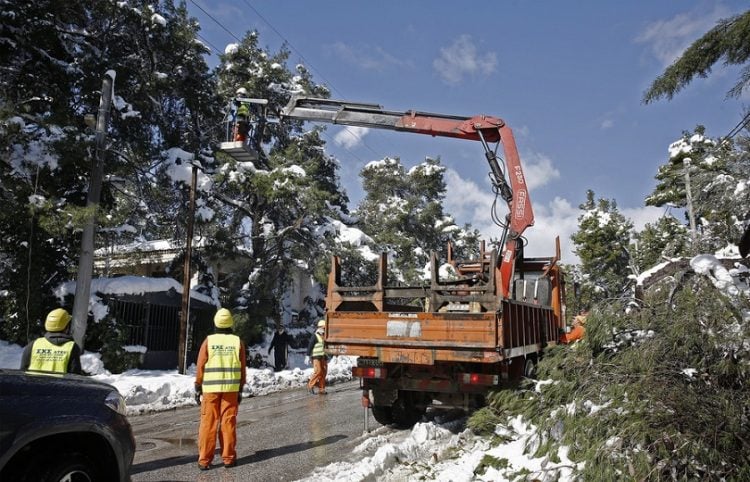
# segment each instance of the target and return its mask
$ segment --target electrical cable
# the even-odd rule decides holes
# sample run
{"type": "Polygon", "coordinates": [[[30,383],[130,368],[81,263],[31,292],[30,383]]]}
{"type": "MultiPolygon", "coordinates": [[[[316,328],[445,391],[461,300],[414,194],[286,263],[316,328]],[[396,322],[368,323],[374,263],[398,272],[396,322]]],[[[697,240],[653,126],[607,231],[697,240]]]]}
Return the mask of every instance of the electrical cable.
{"type": "Polygon", "coordinates": [[[219,55],[223,53],[209,41],[204,37],[200,34],[196,32],[196,36],[204,43],[208,45],[209,47],[213,48],[215,52],[219,55]]]}
{"type": "Polygon", "coordinates": [[[334,87],[332,83],[327,80],[311,63],[307,61],[301,52],[293,46],[289,40],[284,37],[270,22],[263,17],[257,9],[250,4],[248,0],[243,0],[245,4],[289,46],[300,58],[305,64],[309,65],[312,69],[316,71],[320,77],[326,84],[330,85],[333,91],[338,93],[342,97],[344,96],[334,87]]]}
{"type": "Polygon", "coordinates": [[[750,110],[742,119],[723,139],[727,140],[732,138],[740,132],[744,128],[750,123],[750,110]]]}
{"type": "Polygon", "coordinates": [[[203,8],[194,0],[190,0],[192,4],[193,4],[212,20],[223,29],[231,36],[239,42],[242,40],[239,38],[220,22],[210,14],[203,8]]]}
{"type": "MultiPolygon", "coordinates": [[[[332,83],[327,80],[313,64],[307,61],[302,53],[297,49],[267,20],[250,4],[248,0],[243,1],[259,18],[273,30],[273,32],[295,52],[305,64],[310,66],[311,70],[315,71],[324,83],[330,86],[332,91],[338,93],[340,97],[344,97],[332,83]]],[[[240,42],[240,38],[235,35],[231,30],[210,14],[194,0],[190,0],[194,5],[225,31],[233,38],[240,42]]],[[[347,126],[341,126],[342,129],[354,138],[360,140],[363,146],[373,153],[377,157],[384,158],[385,156],[374,149],[366,142],[358,136],[347,126]]],[[[330,138],[331,142],[339,145],[347,152],[360,162],[364,162],[347,147],[341,143],[337,143],[334,139],[330,138]]],[[[221,51],[209,43],[220,55],[221,51]]],[[[202,40],[204,38],[199,36],[202,40]]]]}

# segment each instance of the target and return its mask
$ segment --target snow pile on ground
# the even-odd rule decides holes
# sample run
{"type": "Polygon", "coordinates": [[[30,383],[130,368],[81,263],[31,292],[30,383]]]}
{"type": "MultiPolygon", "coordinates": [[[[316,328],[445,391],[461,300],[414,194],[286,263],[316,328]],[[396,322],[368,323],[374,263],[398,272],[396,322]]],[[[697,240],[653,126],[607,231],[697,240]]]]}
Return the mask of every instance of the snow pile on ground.
{"type": "MultiPolygon", "coordinates": [[[[94,374],[93,378],[115,386],[125,399],[129,415],[133,414],[166,410],[177,407],[194,405],[194,380],[196,367],[193,363],[187,370],[185,375],[181,375],[175,370],[129,370],[121,374],[113,375],[107,372],[94,374]]],[[[269,368],[256,369],[247,368],[247,382],[243,391],[243,397],[258,396],[289,389],[305,386],[312,375],[312,368],[286,370],[275,372],[269,368]]],[[[351,380],[352,357],[333,357],[329,362],[329,368],[326,380],[331,385],[345,381],[351,380]]],[[[98,354],[87,353],[81,358],[98,357],[98,354]]]]}
{"type": "MultiPolygon", "coordinates": [[[[316,469],[305,481],[398,481],[411,479],[460,482],[465,481],[510,481],[523,477],[527,480],[553,481],[571,481],[577,466],[566,457],[567,451],[562,448],[558,454],[559,462],[553,463],[547,458],[536,458],[532,456],[538,442],[534,434],[534,427],[526,424],[520,418],[512,420],[507,426],[497,425],[494,446],[491,439],[479,437],[465,429],[465,418],[456,419],[454,413],[430,412],[427,416],[434,417],[434,421],[419,423],[410,431],[393,431],[382,426],[375,430],[349,455],[347,460],[316,469]]],[[[96,379],[115,386],[125,399],[129,415],[195,405],[193,384],[196,367],[192,365],[183,376],[175,370],[130,370],[120,374],[112,374],[105,369],[98,354],[87,352],[81,357],[84,371],[96,379]]],[[[260,369],[248,368],[244,396],[258,396],[278,391],[303,387],[311,376],[312,368],[296,368],[275,372],[268,368],[260,369]]],[[[337,356],[330,359],[327,383],[334,384],[350,380],[354,357],[337,356]]],[[[0,368],[17,369],[20,365],[23,348],[0,340],[0,368]]],[[[297,359],[303,359],[303,354],[290,352],[290,363],[294,366],[297,359]]]]}
{"type": "Polygon", "coordinates": [[[373,480],[424,480],[452,482],[475,481],[503,481],[524,480],[553,481],[575,481],[575,471],[583,468],[567,458],[567,448],[561,448],[557,455],[558,462],[551,461],[549,457],[535,458],[532,454],[539,445],[535,428],[518,417],[511,420],[507,426],[498,425],[493,439],[476,436],[469,429],[464,429],[465,419],[444,422],[437,418],[435,422],[419,423],[409,432],[388,432],[381,428],[377,430],[354,450],[351,461],[337,462],[315,470],[302,482],[335,482],[373,480]]]}
{"type": "MultiPolygon", "coordinates": [[[[149,370],[133,369],[120,374],[113,374],[106,370],[98,353],[85,352],[81,357],[82,369],[93,378],[116,387],[125,400],[128,415],[166,410],[195,404],[194,380],[196,369],[194,364],[187,369],[185,374],[180,374],[175,370],[149,370]]],[[[288,389],[305,386],[312,374],[312,368],[297,368],[275,372],[269,368],[257,369],[247,368],[247,382],[243,391],[243,397],[257,396],[288,389]]],[[[354,357],[337,356],[330,359],[328,367],[327,383],[332,385],[338,383],[351,380],[351,367],[355,361],[354,357]]],[[[23,347],[0,340],[0,368],[19,369],[23,347]]]]}

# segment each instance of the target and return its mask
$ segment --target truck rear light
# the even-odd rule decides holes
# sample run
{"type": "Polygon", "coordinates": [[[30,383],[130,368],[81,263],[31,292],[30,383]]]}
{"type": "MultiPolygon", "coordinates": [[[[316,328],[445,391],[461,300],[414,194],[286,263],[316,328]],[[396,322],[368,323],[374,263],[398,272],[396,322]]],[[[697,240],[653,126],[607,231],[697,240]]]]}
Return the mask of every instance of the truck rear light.
{"type": "Polygon", "coordinates": [[[387,372],[386,368],[364,367],[353,367],[352,372],[353,376],[363,378],[386,378],[387,372]]]}
{"type": "Polygon", "coordinates": [[[497,385],[499,381],[498,375],[487,374],[471,373],[462,373],[458,375],[459,382],[469,385],[497,385]]]}

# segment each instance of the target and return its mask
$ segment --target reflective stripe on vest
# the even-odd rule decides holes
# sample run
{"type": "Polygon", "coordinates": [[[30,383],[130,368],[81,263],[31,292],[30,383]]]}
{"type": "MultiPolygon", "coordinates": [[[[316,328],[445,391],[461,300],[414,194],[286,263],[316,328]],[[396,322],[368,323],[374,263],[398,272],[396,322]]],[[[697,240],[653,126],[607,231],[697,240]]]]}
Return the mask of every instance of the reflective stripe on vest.
{"type": "Polygon", "coordinates": [[[241,379],[240,340],[237,335],[229,334],[215,334],[207,336],[208,360],[204,368],[203,387],[203,392],[209,393],[220,392],[239,392],[241,379]]]}
{"type": "Polygon", "coordinates": [[[59,373],[67,373],[68,365],[75,342],[71,340],[59,346],[52,343],[44,337],[36,339],[32,347],[29,367],[28,369],[34,371],[41,371],[59,373]]]}
{"type": "Polygon", "coordinates": [[[324,342],[323,337],[316,333],[315,332],[316,339],[316,343],[313,348],[312,355],[314,357],[321,357],[325,356],[324,346],[324,342]]]}

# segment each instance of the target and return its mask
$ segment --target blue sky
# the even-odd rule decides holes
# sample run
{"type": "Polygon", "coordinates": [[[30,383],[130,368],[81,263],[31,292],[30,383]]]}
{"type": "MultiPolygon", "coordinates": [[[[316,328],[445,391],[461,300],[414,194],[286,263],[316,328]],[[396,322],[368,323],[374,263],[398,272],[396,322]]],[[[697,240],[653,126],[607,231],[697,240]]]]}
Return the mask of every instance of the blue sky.
{"type": "MultiPolygon", "coordinates": [[[[738,79],[738,69],[717,66],[707,79],[696,79],[672,100],[645,105],[640,101],[646,88],[689,44],[715,25],[717,20],[748,10],[748,2],[672,0],[617,2],[592,1],[508,1],[477,4],[439,1],[327,1],[189,0],[188,9],[202,24],[201,36],[218,50],[235,41],[250,29],[259,31],[260,44],[275,52],[284,41],[291,47],[291,64],[305,63],[317,81],[328,85],[334,98],[376,103],[395,111],[415,110],[467,116],[485,114],[503,118],[514,131],[531,194],[537,223],[526,231],[529,255],[551,255],[554,235],[562,238],[565,262],[574,262],[568,238],[577,228],[578,207],[589,188],[598,196],[616,200],[621,211],[640,226],[662,214],[663,210],[643,207],[643,199],[652,192],[657,167],[667,161],[669,144],[700,123],[711,137],[726,135],[739,121],[750,101],[750,91],[740,99],[726,99],[726,93],[738,79]]],[[[362,197],[357,174],[367,162],[397,155],[407,167],[436,156],[448,167],[446,209],[461,222],[470,222],[488,237],[498,237],[499,231],[490,224],[489,206],[492,200],[484,156],[479,143],[378,130],[362,130],[328,126],[329,152],[340,160],[342,181],[353,202],[362,197]]]]}

